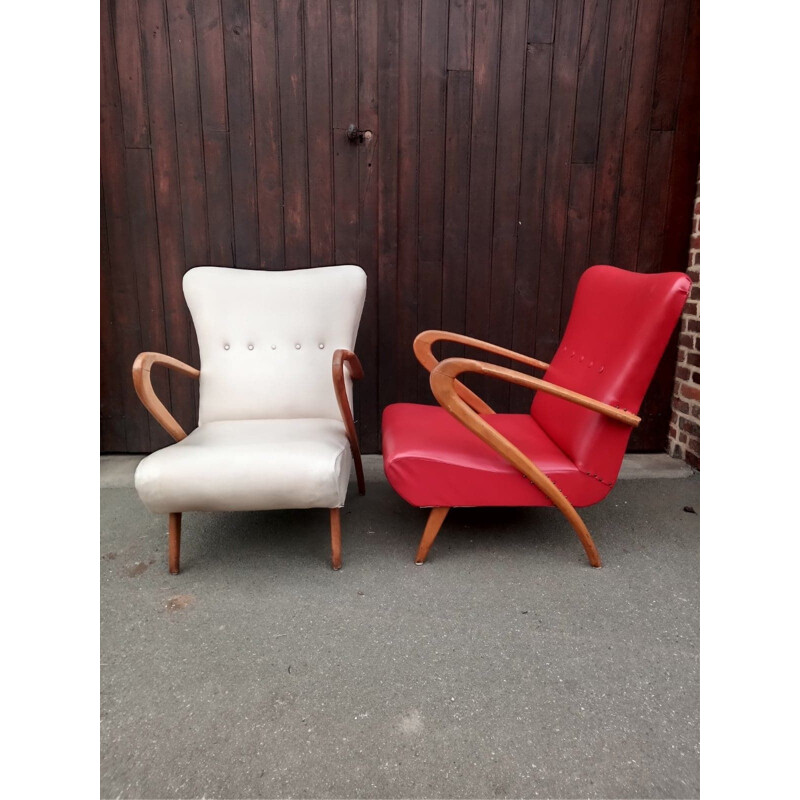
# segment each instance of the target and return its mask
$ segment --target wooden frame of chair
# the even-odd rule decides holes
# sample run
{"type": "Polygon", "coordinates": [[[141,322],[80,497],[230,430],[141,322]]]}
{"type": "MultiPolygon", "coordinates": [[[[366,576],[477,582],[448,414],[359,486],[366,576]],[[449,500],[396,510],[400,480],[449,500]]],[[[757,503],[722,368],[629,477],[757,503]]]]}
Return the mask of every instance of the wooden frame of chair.
{"type": "MultiPolygon", "coordinates": [[[[188,435],[158,397],[153,389],[150,372],[154,365],[159,365],[196,379],[200,378],[200,370],[170,356],[153,352],[143,352],[138,355],[133,364],[132,372],[135,391],[144,406],[159,424],[178,442],[188,435]]],[[[354,461],[360,494],[365,495],[365,484],[360,449],[344,378],[344,365],[347,364],[352,379],[357,380],[363,377],[363,369],[356,355],[347,349],[339,349],[334,352],[332,362],[332,375],[335,393],[354,461]]],[[[170,574],[179,574],[180,568],[181,511],[168,514],[168,564],[170,574]]],[[[341,569],[341,517],[339,508],[331,508],[329,512],[331,537],[331,563],[334,570],[341,569]]]]}
{"type": "MultiPolygon", "coordinates": [[[[456,419],[513,466],[544,494],[564,515],[577,534],[593,567],[600,567],[602,563],[597,549],[585,524],[574,507],[552,481],[519,449],[481,418],[479,414],[494,414],[493,410],[456,378],[463,373],[470,372],[497,378],[524,387],[546,392],[604,415],[622,424],[636,427],[641,420],[637,415],[524,373],[473,359],[455,358],[437,361],[431,351],[432,343],[440,340],[456,342],[477,348],[543,369],[550,365],[536,359],[469,337],[444,331],[424,331],[414,341],[414,352],[421,364],[430,371],[430,384],[437,402],[456,419]]],[[[415,559],[417,565],[424,562],[448,512],[449,507],[436,507],[431,510],[415,559]]]]}

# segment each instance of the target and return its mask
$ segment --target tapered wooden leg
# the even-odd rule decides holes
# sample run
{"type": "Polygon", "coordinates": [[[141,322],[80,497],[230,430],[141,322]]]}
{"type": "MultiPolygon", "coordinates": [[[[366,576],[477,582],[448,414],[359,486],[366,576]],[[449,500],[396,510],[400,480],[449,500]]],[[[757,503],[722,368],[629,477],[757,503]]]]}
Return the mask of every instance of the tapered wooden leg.
{"type": "Polygon", "coordinates": [[[341,529],[340,508],[331,508],[330,513],[331,543],[332,561],[332,568],[338,571],[341,567],[341,529]]]}
{"type": "Polygon", "coordinates": [[[168,561],[170,574],[179,574],[181,526],[182,513],[169,513],[168,561]]]}
{"type": "Polygon", "coordinates": [[[562,508],[560,509],[575,530],[584,548],[591,566],[599,569],[602,565],[601,558],[593,540],[585,524],[575,509],[570,504],[568,508],[562,508]]]}
{"type": "Polygon", "coordinates": [[[415,563],[419,565],[423,564],[450,508],[448,507],[435,507],[431,509],[417,552],[415,559],[415,563]]]}

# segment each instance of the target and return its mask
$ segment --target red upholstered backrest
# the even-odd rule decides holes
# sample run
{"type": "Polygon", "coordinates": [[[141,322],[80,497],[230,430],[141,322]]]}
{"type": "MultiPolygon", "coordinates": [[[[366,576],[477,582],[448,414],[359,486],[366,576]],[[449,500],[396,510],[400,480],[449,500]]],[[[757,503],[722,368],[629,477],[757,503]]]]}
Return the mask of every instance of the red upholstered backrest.
{"type": "MultiPolygon", "coordinates": [[[[551,382],[614,406],[637,412],[679,317],[691,286],[690,278],[680,273],[640,274],[608,266],[593,266],[584,273],[579,282],[565,335],[544,377],[551,382]]],[[[613,421],[600,414],[538,391],[531,406],[531,414],[550,437],[580,469],[604,482],[613,483],[616,479],[632,428],[613,421]]]]}

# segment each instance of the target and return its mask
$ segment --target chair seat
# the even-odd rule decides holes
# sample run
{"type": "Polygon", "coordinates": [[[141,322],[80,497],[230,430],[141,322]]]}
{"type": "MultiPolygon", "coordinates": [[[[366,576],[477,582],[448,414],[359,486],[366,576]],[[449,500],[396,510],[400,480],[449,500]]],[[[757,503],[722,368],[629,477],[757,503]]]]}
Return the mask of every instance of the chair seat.
{"type": "MultiPolygon", "coordinates": [[[[391,485],[408,502],[419,507],[526,506],[551,506],[552,502],[504,459],[439,406],[401,403],[387,406],[382,421],[384,471],[391,485]]],[[[554,482],[574,506],[588,506],[604,498],[611,487],[584,473],[558,448],[529,414],[490,414],[481,417],[517,447],[554,482]]]]}
{"type": "Polygon", "coordinates": [[[350,473],[352,458],[343,423],[333,419],[272,419],[266,420],[220,421],[203,424],[179,442],[154,453],[140,462],[135,474],[135,486],[144,504],[154,513],[174,513],[188,511],[238,511],[295,508],[336,508],[344,505],[350,473]]]}

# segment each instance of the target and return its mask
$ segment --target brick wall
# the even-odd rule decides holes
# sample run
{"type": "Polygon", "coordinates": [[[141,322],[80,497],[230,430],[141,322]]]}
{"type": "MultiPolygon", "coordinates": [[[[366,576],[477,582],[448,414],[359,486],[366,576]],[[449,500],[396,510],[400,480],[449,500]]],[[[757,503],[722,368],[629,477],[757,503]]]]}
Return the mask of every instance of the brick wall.
{"type": "Polygon", "coordinates": [[[672,414],[669,432],[668,451],[673,457],[681,458],[697,470],[700,466],[700,182],[698,173],[697,194],[694,211],[693,230],[690,245],[687,273],[694,283],[680,323],[679,345],[672,405],[672,414]]]}

